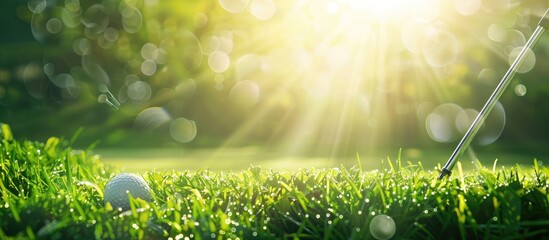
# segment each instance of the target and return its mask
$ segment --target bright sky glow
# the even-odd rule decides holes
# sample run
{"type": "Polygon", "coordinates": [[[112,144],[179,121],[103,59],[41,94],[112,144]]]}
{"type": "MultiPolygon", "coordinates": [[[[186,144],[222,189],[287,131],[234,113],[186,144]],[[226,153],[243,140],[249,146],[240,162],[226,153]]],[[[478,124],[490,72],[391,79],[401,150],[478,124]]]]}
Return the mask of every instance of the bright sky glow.
{"type": "MultiPolygon", "coordinates": [[[[433,141],[444,142],[454,141],[461,133],[455,125],[459,123],[460,129],[468,123],[455,118],[458,114],[462,118],[475,110],[462,108],[458,105],[440,105],[445,102],[449,102],[447,90],[438,87],[440,81],[459,81],[464,74],[460,68],[465,44],[477,33],[456,31],[455,18],[474,14],[481,10],[480,0],[454,1],[448,3],[436,0],[302,0],[298,1],[242,0],[219,0],[222,6],[232,6],[226,10],[234,13],[236,8],[242,15],[246,10],[258,20],[258,24],[246,24],[233,30],[249,38],[249,44],[239,43],[234,37],[231,41],[235,48],[224,52],[231,58],[229,66],[224,65],[221,72],[218,64],[209,63],[212,71],[228,76],[216,84],[228,84],[230,91],[229,98],[241,105],[247,103],[263,111],[258,112],[227,142],[229,146],[252,133],[259,125],[280,98],[292,97],[288,92],[299,90],[300,96],[284,102],[302,102],[308,105],[307,111],[298,113],[300,120],[284,124],[293,133],[285,142],[287,151],[297,151],[315,144],[334,146],[330,151],[337,152],[348,142],[369,143],[364,145],[375,149],[375,142],[386,136],[381,136],[396,125],[392,118],[415,117],[421,103],[414,100],[419,98],[426,92],[436,92],[438,103],[425,105],[433,105],[419,121],[424,122],[425,130],[433,141]],[[233,67],[236,73],[236,82],[228,75],[233,67]],[[453,106],[452,111],[448,113],[446,106],[453,106]]],[[[488,25],[484,35],[504,44],[508,55],[513,58],[514,49],[524,43],[524,36],[521,32],[498,25],[488,25]]],[[[493,12],[504,10],[511,6],[485,3],[482,10],[493,12]]],[[[492,69],[481,69],[478,74],[480,80],[493,82],[495,77],[485,78],[492,69]]],[[[535,61],[535,56],[522,69],[525,73],[531,69],[535,61]]],[[[496,139],[502,131],[494,131],[490,139],[496,139]]]]}
{"type": "MultiPolygon", "coordinates": [[[[548,4],[512,1],[451,0],[254,0],[180,1],[123,1],[117,6],[100,3],[81,5],[76,1],[61,1],[58,16],[53,16],[44,0],[30,2],[32,34],[40,42],[60,40],[74,52],[74,59],[47,58],[29,67],[24,76],[24,81],[30,92],[41,88],[32,81],[43,73],[67,100],[78,97],[82,76],[93,76],[93,81],[108,86],[113,93],[99,98],[105,103],[114,99],[137,109],[120,108],[128,116],[136,115],[136,125],[155,130],[169,122],[172,139],[182,144],[201,137],[201,126],[218,126],[222,129],[235,129],[224,145],[231,146],[254,139],[272,139],[284,151],[318,150],[323,153],[336,154],[363,146],[374,151],[379,141],[397,145],[409,138],[421,137],[438,142],[452,142],[461,134],[476,110],[459,104],[478,98],[476,85],[492,87],[502,75],[502,67],[512,62],[531,34],[534,20],[548,4]],[[193,114],[202,118],[193,120],[193,114]]],[[[528,56],[518,73],[531,72],[541,60],[529,49],[528,56]]],[[[501,130],[487,131],[487,142],[495,141],[501,130]]],[[[526,85],[515,85],[516,96],[527,94],[526,85]]],[[[503,127],[504,114],[493,114],[501,118],[492,125],[503,127]]]]}

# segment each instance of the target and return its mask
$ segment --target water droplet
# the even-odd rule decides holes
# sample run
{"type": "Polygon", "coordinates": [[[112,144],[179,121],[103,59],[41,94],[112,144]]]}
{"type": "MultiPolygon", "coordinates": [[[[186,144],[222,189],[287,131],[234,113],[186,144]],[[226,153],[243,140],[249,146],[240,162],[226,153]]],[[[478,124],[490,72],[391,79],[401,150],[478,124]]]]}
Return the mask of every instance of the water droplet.
{"type": "Polygon", "coordinates": [[[394,221],[390,216],[382,214],[375,216],[371,221],[369,227],[370,233],[377,239],[389,239],[393,237],[396,232],[396,225],[394,221]]]}

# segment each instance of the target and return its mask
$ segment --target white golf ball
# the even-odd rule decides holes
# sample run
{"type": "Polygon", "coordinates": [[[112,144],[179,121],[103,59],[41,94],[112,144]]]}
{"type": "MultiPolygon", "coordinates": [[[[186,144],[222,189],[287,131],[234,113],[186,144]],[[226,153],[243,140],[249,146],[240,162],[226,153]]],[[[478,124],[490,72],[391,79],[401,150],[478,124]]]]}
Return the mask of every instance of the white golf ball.
{"type": "Polygon", "coordinates": [[[376,239],[381,240],[385,240],[389,239],[394,236],[394,235],[396,231],[396,226],[395,222],[391,217],[387,215],[382,214],[376,216],[371,220],[369,228],[371,233],[376,239]]]}
{"type": "Polygon", "coordinates": [[[151,201],[150,189],[148,185],[142,177],[135,174],[127,173],[121,173],[112,178],[106,185],[104,191],[104,199],[105,203],[109,202],[114,209],[122,209],[123,211],[131,209],[130,208],[128,193],[130,193],[133,198],[139,198],[146,201],[151,201]]]}

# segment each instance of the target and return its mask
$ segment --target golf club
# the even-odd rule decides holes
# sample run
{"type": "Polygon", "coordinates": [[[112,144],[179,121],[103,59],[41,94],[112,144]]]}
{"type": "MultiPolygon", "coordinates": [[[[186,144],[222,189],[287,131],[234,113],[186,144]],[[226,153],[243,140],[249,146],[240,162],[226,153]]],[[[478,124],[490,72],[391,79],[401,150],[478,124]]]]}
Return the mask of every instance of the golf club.
{"type": "Polygon", "coordinates": [[[533,47],[542,35],[545,30],[549,27],[549,20],[548,16],[549,9],[547,9],[544,15],[539,22],[535,30],[507,71],[486,103],[467,131],[446,163],[442,168],[439,176],[439,180],[444,178],[446,176],[451,174],[452,169],[456,162],[463,154],[482,125],[484,121],[497,102],[512,79],[520,65],[522,64],[529,49],[533,47]]]}

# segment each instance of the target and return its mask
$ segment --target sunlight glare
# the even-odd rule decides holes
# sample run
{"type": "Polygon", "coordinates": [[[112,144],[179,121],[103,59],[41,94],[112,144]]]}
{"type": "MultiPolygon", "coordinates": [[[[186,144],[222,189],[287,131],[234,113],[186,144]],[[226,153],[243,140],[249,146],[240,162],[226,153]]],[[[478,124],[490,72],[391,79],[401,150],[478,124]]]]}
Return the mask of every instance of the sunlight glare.
{"type": "Polygon", "coordinates": [[[349,6],[354,9],[358,10],[360,12],[366,12],[375,16],[379,20],[388,19],[386,20],[397,19],[402,20],[412,16],[419,17],[428,20],[432,20],[438,16],[440,4],[437,0],[411,0],[407,1],[397,0],[387,0],[383,1],[375,0],[349,0],[349,6]]]}

